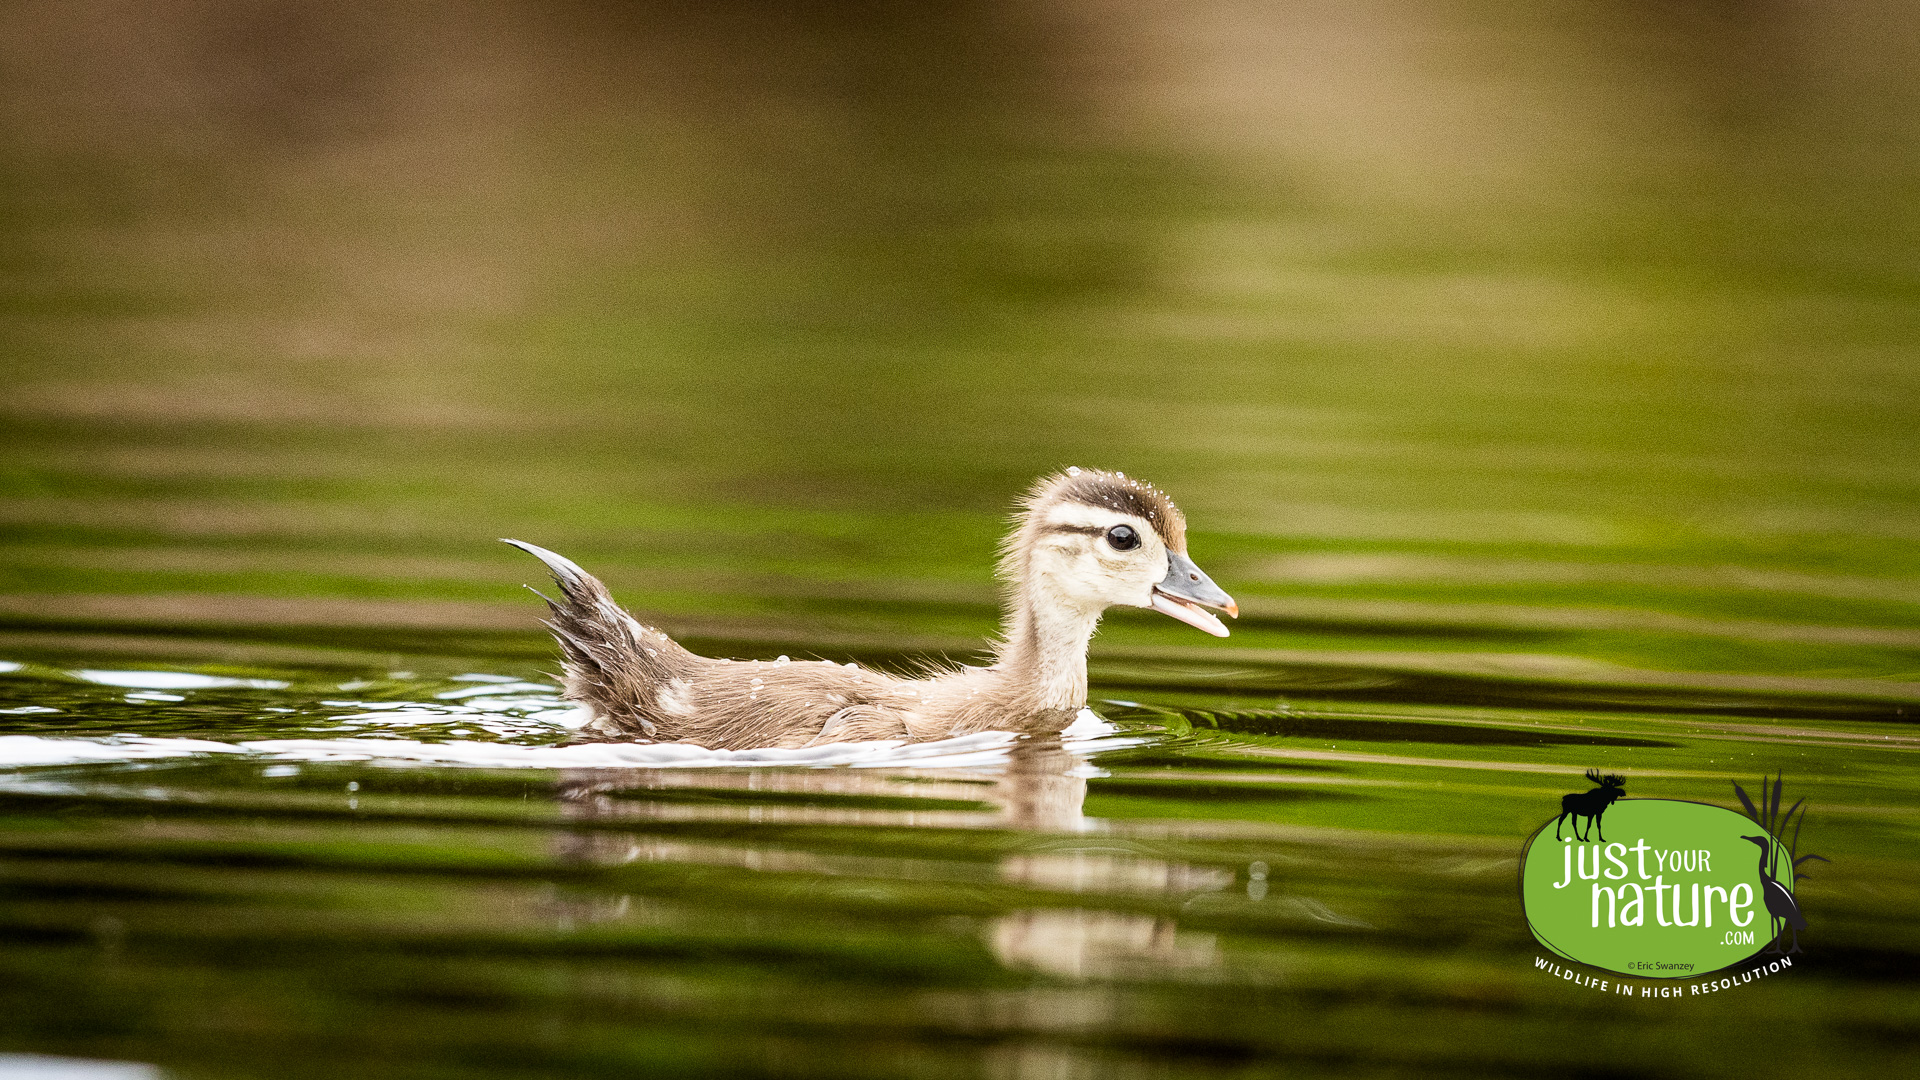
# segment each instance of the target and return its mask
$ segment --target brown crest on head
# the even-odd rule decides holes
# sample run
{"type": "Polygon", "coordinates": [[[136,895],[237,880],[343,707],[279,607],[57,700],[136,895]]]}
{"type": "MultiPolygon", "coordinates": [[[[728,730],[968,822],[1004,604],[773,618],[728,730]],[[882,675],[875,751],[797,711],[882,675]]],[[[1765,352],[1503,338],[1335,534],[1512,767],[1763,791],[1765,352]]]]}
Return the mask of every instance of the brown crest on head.
{"type": "Polygon", "coordinates": [[[1166,495],[1151,484],[1130,478],[1121,473],[1090,469],[1069,468],[1065,471],[1043,479],[1030,492],[1024,504],[1029,512],[1054,502],[1072,502],[1129,514],[1147,521],[1170,549],[1182,553],[1186,551],[1184,515],[1166,495]]]}

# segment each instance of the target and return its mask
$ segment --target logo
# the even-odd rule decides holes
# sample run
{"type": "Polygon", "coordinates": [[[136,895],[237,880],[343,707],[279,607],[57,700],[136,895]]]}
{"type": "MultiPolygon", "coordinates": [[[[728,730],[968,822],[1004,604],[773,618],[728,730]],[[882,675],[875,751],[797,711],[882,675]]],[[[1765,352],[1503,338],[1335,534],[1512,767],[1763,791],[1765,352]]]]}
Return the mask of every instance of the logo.
{"type": "Polygon", "coordinates": [[[1591,770],[1585,775],[1594,788],[1564,796],[1559,817],[1542,825],[1528,841],[1521,865],[1522,907],[1535,939],[1562,959],[1638,978],[1685,979],[1737,966],[1764,953],[1800,953],[1799,932],[1809,925],[1794,894],[1801,864],[1824,857],[1796,853],[1806,808],[1803,799],[1781,814],[1781,783],[1763,780],[1758,807],[1736,783],[1734,789],[1746,814],[1700,802],[1626,797],[1624,778],[1591,770]]]}

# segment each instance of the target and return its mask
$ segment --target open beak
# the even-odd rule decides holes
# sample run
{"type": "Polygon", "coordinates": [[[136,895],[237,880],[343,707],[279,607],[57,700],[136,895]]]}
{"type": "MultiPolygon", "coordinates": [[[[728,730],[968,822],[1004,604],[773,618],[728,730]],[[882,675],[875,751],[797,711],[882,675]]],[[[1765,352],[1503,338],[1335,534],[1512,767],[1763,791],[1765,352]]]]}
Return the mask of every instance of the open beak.
{"type": "Polygon", "coordinates": [[[1152,589],[1150,606],[1154,609],[1217,637],[1229,637],[1229,631],[1218,618],[1202,608],[1211,607],[1237,618],[1238,608],[1233,598],[1224,592],[1184,554],[1168,551],[1169,567],[1166,577],[1152,589]]]}

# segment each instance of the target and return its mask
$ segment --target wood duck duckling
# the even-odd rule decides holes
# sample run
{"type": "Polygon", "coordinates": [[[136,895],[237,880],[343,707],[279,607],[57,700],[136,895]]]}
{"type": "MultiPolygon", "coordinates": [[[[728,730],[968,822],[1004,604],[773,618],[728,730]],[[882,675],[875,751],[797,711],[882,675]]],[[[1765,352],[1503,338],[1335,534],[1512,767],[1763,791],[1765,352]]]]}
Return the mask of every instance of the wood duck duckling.
{"type": "Polygon", "coordinates": [[[1237,604],[1187,556],[1184,516],[1162,491],[1119,473],[1070,468],[1039,481],[1023,499],[998,564],[1007,597],[1003,628],[989,666],[940,669],[922,678],[904,678],[833,662],[743,662],[697,656],[622,610],[602,583],[566,558],[531,544],[505,540],[545,562],[562,591],[548,623],[563,653],[565,697],[591,710],[586,732],[598,738],[692,743],[713,749],[794,748],[833,742],[885,739],[932,740],[987,730],[1054,732],[1064,729],[1087,703],[1086,650],[1105,609],[1116,605],[1152,608],[1219,637],[1229,631],[1206,607],[1237,617],[1237,604]]]}

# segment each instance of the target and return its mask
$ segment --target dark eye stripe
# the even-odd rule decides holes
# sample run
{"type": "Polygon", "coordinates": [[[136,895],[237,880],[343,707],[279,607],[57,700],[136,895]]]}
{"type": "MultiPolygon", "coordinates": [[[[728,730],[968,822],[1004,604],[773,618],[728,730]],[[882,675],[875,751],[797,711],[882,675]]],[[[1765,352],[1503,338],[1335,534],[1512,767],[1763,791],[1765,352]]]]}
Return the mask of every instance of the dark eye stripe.
{"type": "Polygon", "coordinates": [[[1068,533],[1093,536],[1103,536],[1107,529],[1093,526],[1051,525],[1046,527],[1044,531],[1048,533],[1068,533]]]}

